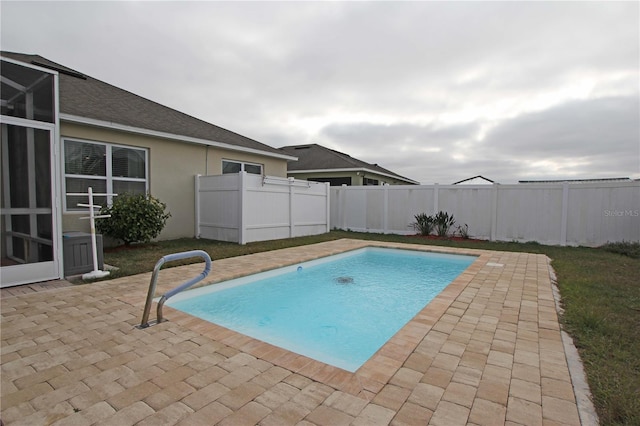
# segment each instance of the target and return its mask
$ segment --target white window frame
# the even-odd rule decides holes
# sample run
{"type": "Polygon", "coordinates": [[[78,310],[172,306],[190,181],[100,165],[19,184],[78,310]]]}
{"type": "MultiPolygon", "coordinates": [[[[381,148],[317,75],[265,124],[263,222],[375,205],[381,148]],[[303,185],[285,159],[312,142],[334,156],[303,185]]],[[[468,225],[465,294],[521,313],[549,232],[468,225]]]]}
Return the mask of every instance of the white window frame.
{"type": "MultiPolygon", "coordinates": [[[[125,145],[82,139],[64,137],[61,149],[61,168],[63,172],[62,187],[63,185],[63,209],[64,213],[75,214],[86,214],[86,208],[67,207],[66,184],[67,178],[106,180],[106,193],[113,193],[113,181],[145,182],[145,193],[149,193],[149,149],[142,147],[125,145]],[[98,145],[104,146],[106,155],[106,172],[105,176],[70,174],[66,174],[66,168],[65,145],[67,141],[98,145]],[[144,152],[145,170],[145,178],[133,178],[113,177],[112,172],[112,156],[113,148],[125,148],[144,152]]],[[[107,204],[112,206],[113,200],[113,196],[107,196],[107,204]]]]}
{"type": "Polygon", "coordinates": [[[258,175],[263,175],[264,177],[264,165],[259,163],[255,163],[236,160],[228,159],[222,159],[222,165],[221,170],[224,175],[224,162],[240,164],[241,166],[241,171],[246,171],[245,169],[245,165],[256,166],[260,167],[261,173],[258,175]]]}

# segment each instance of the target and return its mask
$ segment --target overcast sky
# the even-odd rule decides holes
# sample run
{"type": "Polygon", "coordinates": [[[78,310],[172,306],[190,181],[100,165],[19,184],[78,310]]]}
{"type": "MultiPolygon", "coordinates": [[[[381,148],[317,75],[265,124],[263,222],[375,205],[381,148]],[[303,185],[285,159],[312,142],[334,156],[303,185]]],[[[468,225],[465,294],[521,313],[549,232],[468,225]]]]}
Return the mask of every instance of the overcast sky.
{"type": "Polygon", "coordinates": [[[119,87],[275,147],[316,142],[421,182],[447,184],[479,174],[502,183],[526,179],[640,177],[640,2],[189,2],[0,2],[2,50],[37,54],[119,87]]]}

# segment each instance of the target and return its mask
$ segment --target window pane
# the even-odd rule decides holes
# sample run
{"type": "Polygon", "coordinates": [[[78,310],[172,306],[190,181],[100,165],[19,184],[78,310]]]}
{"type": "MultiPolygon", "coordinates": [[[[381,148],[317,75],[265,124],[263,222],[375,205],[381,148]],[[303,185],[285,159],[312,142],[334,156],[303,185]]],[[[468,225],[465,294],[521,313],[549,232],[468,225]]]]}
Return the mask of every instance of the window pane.
{"type": "Polygon", "coordinates": [[[262,173],[262,167],[261,165],[257,165],[245,164],[245,171],[248,173],[261,175],[262,173]]]}
{"type": "Polygon", "coordinates": [[[145,152],[141,150],[117,147],[112,147],[112,174],[114,177],[145,178],[145,152]]]}
{"type": "MultiPolygon", "coordinates": [[[[102,145],[72,141],[65,141],[65,174],[72,174],[102,176],[106,176],[106,146],[102,145]]],[[[76,192],[74,191],[66,191],[69,192],[76,192]]]]}
{"type": "Polygon", "coordinates": [[[146,186],[145,182],[124,181],[114,180],[113,183],[113,187],[114,193],[119,195],[124,193],[141,194],[146,194],[146,186]]]}
{"type": "Polygon", "coordinates": [[[223,174],[234,173],[239,173],[241,170],[241,163],[228,161],[223,161],[222,164],[222,172],[223,174]]]}
{"type": "Polygon", "coordinates": [[[363,178],[363,185],[379,185],[379,181],[375,179],[365,178],[363,178]]]}
{"type": "MultiPolygon", "coordinates": [[[[94,193],[106,193],[106,180],[75,178],[65,178],[66,186],[66,193],[87,193],[90,186],[92,187],[94,193]]],[[[89,210],[85,207],[77,207],[78,203],[88,204],[88,196],[67,196],[67,210],[89,210]]],[[[94,196],[94,205],[106,206],[106,196],[94,196]]]]}

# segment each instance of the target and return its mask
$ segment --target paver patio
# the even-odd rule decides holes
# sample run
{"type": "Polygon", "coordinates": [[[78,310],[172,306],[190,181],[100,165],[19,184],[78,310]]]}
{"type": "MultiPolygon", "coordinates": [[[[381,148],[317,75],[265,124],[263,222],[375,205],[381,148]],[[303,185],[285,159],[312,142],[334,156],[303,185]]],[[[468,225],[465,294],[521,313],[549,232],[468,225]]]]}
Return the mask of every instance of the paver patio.
{"type": "MultiPolygon", "coordinates": [[[[580,425],[580,419],[561,335],[552,288],[549,259],[544,255],[397,244],[346,239],[214,261],[207,284],[366,246],[396,247],[478,255],[477,260],[386,344],[354,374],[259,341],[166,307],[163,314],[169,321],[144,329],[138,329],[151,273],[91,284],[13,295],[4,291],[1,303],[1,417],[5,425],[69,424],[74,425],[254,425],[333,425],[424,424],[443,425],[472,424],[580,425]]],[[[158,283],[158,295],[202,272],[202,263],[162,270],[158,283]]]]}

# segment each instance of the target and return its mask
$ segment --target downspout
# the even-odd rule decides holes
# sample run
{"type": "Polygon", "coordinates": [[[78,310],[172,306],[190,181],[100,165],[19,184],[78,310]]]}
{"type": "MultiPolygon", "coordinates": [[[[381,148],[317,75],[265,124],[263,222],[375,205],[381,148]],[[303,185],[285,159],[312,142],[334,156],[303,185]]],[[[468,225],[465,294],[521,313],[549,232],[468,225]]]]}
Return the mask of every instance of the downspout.
{"type": "Polygon", "coordinates": [[[206,145],[205,156],[205,176],[208,176],[208,153],[209,145],[206,145]]]}

